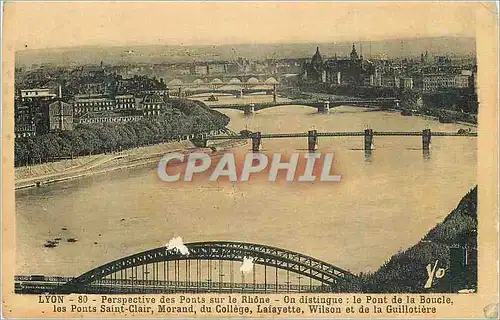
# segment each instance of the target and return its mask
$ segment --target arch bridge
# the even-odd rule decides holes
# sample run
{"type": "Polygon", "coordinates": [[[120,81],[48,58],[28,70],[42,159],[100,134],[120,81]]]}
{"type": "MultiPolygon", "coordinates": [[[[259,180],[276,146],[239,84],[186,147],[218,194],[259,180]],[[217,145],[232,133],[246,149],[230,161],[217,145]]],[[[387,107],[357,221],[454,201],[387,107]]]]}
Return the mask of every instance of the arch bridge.
{"type": "Polygon", "coordinates": [[[202,83],[186,84],[168,85],[169,91],[169,95],[179,97],[187,97],[198,94],[210,93],[215,95],[220,94],[229,94],[241,97],[244,95],[260,92],[264,92],[267,94],[276,94],[279,83],[277,82],[255,83],[248,83],[230,82],[228,83],[218,82],[216,83],[210,83],[206,84],[202,83]]]}
{"type": "Polygon", "coordinates": [[[314,292],[339,292],[355,283],[357,277],[347,271],[328,263],[300,253],[265,245],[250,243],[222,241],[186,243],[188,254],[182,254],[179,250],[162,247],[134,254],[102,265],[66,282],[60,281],[51,287],[45,287],[44,291],[29,281],[20,282],[18,291],[28,293],[50,292],[55,293],[155,293],[178,292],[249,292],[253,293],[314,292]],[[250,268],[244,272],[240,270],[249,264],[250,268]]]}

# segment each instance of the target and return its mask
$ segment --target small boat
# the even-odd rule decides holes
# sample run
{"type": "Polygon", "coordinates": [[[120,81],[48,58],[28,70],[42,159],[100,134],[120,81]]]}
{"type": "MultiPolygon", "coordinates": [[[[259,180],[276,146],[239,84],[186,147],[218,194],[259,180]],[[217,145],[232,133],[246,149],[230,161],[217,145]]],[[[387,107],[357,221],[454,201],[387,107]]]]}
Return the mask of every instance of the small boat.
{"type": "Polygon", "coordinates": [[[407,109],[403,110],[401,112],[402,117],[403,116],[412,116],[413,114],[414,113],[410,110],[407,109]]]}
{"type": "Polygon", "coordinates": [[[67,242],[76,242],[79,240],[76,238],[69,238],[68,237],[67,242]]]}
{"type": "Polygon", "coordinates": [[[461,128],[456,132],[459,134],[469,134],[471,133],[471,129],[469,128],[465,129],[461,128]]]}
{"type": "Polygon", "coordinates": [[[439,122],[442,123],[452,123],[453,121],[454,120],[450,117],[445,115],[441,115],[440,117],[439,115],[439,122]]]}
{"type": "Polygon", "coordinates": [[[44,245],[44,247],[51,248],[57,247],[57,242],[50,240],[48,240],[44,245]]]}

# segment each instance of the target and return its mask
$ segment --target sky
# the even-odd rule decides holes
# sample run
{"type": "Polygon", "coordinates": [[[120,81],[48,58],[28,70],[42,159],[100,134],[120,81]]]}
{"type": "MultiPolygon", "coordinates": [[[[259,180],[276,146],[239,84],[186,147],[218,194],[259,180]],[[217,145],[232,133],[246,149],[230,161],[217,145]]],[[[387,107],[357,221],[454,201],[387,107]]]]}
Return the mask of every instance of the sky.
{"type": "Polygon", "coordinates": [[[460,2],[427,3],[413,2],[395,3],[367,2],[363,3],[301,2],[141,2],[103,2],[17,2],[6,4],[4,8],[4,32],[10,32],[11,46],[15,50],[81,46],[86,45],[207,45],[247,43],[286,43],[379,40],[383,39],[440,36],[475,36],[475,12],[479,4],[460,2]]]}

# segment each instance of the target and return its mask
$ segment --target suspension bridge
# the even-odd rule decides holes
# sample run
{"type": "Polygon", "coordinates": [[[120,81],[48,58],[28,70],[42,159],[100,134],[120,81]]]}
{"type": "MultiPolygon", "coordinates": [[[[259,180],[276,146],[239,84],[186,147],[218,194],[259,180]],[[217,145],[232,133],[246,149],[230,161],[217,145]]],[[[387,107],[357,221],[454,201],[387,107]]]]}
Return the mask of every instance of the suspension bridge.
{"type": "Polygon", "coordinates": [[[285,133],[269,133],[253,132],[249,134],[221,135],[200,135],[194,140],[203,147],[207,147],[209,141],[226,140],[241,140],[252,139],[252,151],[259,152],[261,147],[261,139],[306,138],[307,137],[308,151],[316,151],[319,137],[331,138],[340,137],[364,137],[364,150],[372,150],[375,136],[406,137],[422,136],[422,150],[430,150],[431,140],[432,137],[454,137],[458,138],[477,137],[477,132],[464,131],[450,132],[433,132],[429,129],[425,129],[421,131],[375,131],[372,129],[365,129],[364,131],[324,132],[319,132],[316,130],[310,130],[307,132],[285,133]]]}

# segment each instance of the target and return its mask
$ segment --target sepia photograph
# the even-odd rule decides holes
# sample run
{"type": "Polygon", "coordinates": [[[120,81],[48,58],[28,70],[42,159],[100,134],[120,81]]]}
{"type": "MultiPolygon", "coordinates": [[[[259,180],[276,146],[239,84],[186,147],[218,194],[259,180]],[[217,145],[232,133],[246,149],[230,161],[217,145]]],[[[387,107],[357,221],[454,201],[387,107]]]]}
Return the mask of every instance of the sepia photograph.
{"type": "Polygon", "coordinates": [[[494,3],[442,2],[101,2],[4,2],[2,128],[3,264],[2,286],[4,315],[40,317],[276,317],[449,317],[498,317],[498,213],[497,209],[498,93],[498,11],[494,3]],[[477,298],[477,308],[463,309],[477,298]]]}

